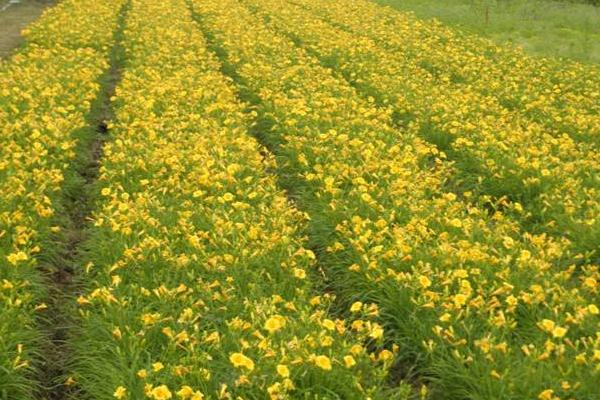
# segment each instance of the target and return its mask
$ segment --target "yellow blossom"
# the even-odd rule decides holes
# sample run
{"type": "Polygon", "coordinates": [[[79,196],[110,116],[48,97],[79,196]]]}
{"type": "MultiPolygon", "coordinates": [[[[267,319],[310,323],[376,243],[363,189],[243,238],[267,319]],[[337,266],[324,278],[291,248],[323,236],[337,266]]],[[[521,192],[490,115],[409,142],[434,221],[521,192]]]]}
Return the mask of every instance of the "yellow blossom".
{"type": "Polygon", "coordinates": [[[322,369],[326,370],[330,370],[332,369],[332,365],[330,360],[327,356],[321,355],[315,357],[314,361],[316,366],[317,366],[322,369]]]}
{"type": "Polygon", "coordinates": [[[377,324],[373,324],[373,326],[369,334],[370,337],[374,339],[381,339],[383,336],[384,332],[383,328],[379,325],[377,324]]]}
{"type": "Polygon", "coordinates": [[[125,398],[127,394],[127,390],[126,388],[122,386],[118,386],[112,396],[118,399],[123,399],[125,398]]]}
{"type": "Polygon", "coordinates": [[[166,385],[160,385],[160,386],[153,388],[151,392],[150,391],[151,398],[155,399],[156,400],[167,400],[172,398],[172,394],[169,389],[166,385]]]}
{"type": "Polygon", "coordinates": [[[336,327],[334,322],[333,321],[329,319],[324,319],[322,323],[323,327],[324,327],[332,332],[335,328],[336,327]]]}
{"type": "Polygon", "coordinates": [[[560,338],[564,337],[567,331],[567,329],[563,327],[556,327],[552,330],[552,334],[554,338],[560,338]]]}
{"type": "Polygon", "coordinates": [[[539,400],[553,400],[553,398],[554,390],[550,389],[546,389],[539,394],[538,397],[539,400]]]}
{"type": "Polygon", "coordinates": [[[351,305],[350,311],[354,313],[357,312],[358,312],[362,309],[363,303],[359,301],[355,302],[351,305]]]}
{"type": "Polygon", "coordinates": [[[229,358],[231,363],[236,367],[238,368],[242,367],[250,371],[254,370],[254,363],[252,360],[241,353],[232,353],[229,358]]]}
{"type": "Polygon", "coordinates": [[[273,333],[281,329],[285,326],[286,322],[284,317],[280,315],[275,315],[271,317],[265,322],[264,328],[270,333],[273,333]]]}
{"type": "Polygon", "coordinates": [[[298,268],[294,268],[294,276],[299,279],[305,279],[306,277],[306,272],[304,269],[298,268]]]}
{"type": "Polygon", "coordinates": [[[350,368],[357,364],[353,356],[347,355],[348,356],[344,356],[343,360],[346,367],[346,368],[350,368]]]}
{"type": "Polygon", "coordinates": [[[152,364],[152,368],[154,372],[157,372],[163,369],[164,367],[163,363],[159,362],[156,362],[152,364]]]}
{"type": "Polygon", "coordinates": [[[276,366],[276,368],[279,375],[284,378],[288,378],[290,376],[290,372],[288,367],[284,365],[280,364],[276,366]]]}
{"type": "Polygon", "coordinates": [[[431,286],[431,282],[430,279],[423,275],[422,274],[419,278],[419,282],[420,284],[423,288],[427,288],[427,287],[431,286]]]}
{"type": "Polygon", "coordinates": [[[191,397],[194,393],[193,389],[189,386],[185,385],[183,385],[180,390],[176,393],[178,397],[182,398],[183,399],[187,399],[191,397]]]}

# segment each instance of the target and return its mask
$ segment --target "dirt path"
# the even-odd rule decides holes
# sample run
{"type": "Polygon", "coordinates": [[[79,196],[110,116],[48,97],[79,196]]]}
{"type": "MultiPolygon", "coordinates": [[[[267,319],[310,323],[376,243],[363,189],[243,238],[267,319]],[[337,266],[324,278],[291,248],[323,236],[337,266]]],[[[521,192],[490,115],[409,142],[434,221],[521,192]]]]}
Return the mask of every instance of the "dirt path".
{"type": "Polygon", "coordinates": [[[15,48],[22,44],[21,30],[40,16],[44,9],[56,3],[52,0],[21,0],[17,2],[17,0],[0,0],[0,58],[7,58],[15,48]]]}

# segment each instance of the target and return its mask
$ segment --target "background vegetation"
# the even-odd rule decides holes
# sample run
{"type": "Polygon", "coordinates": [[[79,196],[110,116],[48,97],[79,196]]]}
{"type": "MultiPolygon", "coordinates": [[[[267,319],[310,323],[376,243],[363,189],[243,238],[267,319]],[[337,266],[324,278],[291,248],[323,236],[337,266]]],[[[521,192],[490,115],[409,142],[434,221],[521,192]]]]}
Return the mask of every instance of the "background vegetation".
{"type": "Polygon", "coordinates": [[[600,63],[600,7],[594,6],[599,0],[586,0],[587,4],[582,2],[535,0],[374,0],[378,3],[391,6],[404,11],[414,11],[416,15],[422,18],[435,18],[447,24],[488,37],[499,42],[509,42],[522,47],[530,53],[545,56],[559,56],[590,63],[600,63]]]}

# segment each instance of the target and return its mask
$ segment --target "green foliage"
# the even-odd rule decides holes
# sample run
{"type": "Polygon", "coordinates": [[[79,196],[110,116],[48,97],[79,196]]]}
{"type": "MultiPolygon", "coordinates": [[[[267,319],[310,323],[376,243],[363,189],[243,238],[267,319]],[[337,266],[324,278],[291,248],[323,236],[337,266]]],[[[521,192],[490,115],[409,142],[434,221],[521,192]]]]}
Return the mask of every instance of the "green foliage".
{"type": "Polygon", "coordinates": [[[412,11],[421,18],[435,18],[447,24],[460,27],[465,30],[486,36],[502,43],[508,42],[521,47],[535,55],[565,57],[584,62],[600,63],[600,8],[592,6],[600,4],[598,0],[585,0],[587,4],[572,1],[524,0],[375,0],[379,4],[388,5],[404,11],[412,11]]]}

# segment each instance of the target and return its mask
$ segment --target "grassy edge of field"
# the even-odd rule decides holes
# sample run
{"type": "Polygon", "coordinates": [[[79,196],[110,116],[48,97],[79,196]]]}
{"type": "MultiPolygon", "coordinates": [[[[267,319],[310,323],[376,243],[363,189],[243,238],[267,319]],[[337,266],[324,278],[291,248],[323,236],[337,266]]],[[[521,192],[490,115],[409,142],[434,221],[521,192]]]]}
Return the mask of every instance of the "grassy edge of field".
{"type": "Polygon", "coordinates": [[[511,0],[503,1],[481,0],[372,0],[377,4],[388,6],[404,12],[412,12],[418,17],[424,19],[435,19],[455,28],[489,38],[500,44],[522,47],[529,54],[550,57],[562,57],[586,63],[600,63],[600,7],[589,4],[547,0],[511,0]]]}
{"type": "Polygon", "coordinates": [[[7,7],[0,14],[0,60],[8,57],[25,42],[20,32],[28,25],[39,18],[46,9],[56,4],[57,0],[23,0],[18,3],[9,5],[8,0],[0,3],[0,9],[7,7]]]}

